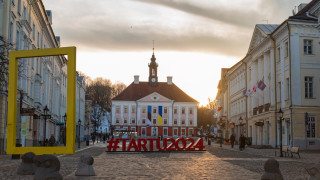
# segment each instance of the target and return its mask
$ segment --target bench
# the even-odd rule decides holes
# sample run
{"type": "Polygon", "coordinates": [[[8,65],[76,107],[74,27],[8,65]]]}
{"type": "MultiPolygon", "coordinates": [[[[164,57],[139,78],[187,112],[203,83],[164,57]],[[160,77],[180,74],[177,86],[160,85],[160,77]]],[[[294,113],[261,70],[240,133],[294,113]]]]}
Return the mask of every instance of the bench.
{"type": "Polygon", "coordinates": [[[282,146],[282,151],[285,155],[285,157],[289,156],[289,146],[282,146]]]}
{"type": "Polygon", "coordinates": [[[299,147],[291,147],[290,151],[291,155],[291,158],[293,158],[293,154],[295,153],[296,155],[297,153],[300,159],[299,151],[299,147]]]}

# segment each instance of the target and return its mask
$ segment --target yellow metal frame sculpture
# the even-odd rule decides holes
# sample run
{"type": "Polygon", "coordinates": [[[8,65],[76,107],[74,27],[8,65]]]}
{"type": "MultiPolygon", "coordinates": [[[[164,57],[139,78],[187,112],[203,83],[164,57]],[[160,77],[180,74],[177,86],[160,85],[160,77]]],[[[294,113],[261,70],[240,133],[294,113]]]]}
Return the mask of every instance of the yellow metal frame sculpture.
{"type": "Polygon", "coordinates": [[[7,132],[7,154],[23,154],[29,152],[33,152],[38,155],[45,154],[75,154],[75,121],[76,87],[76,47],[63,47],[61,48],[38,49],[34,50],[12,51],[11,50],[9,58],[9,76],[8,99],[8,109],[7,132]],[[67,127],[66,136],[66,146],[60,147],[16,147],[16,128],[17,106],[17,87],[18,65],[18,58],[42,57],[47,56],[56,56],[59,55],[68,55],[67,70],[67,119],[66,123],[67,127]]]}

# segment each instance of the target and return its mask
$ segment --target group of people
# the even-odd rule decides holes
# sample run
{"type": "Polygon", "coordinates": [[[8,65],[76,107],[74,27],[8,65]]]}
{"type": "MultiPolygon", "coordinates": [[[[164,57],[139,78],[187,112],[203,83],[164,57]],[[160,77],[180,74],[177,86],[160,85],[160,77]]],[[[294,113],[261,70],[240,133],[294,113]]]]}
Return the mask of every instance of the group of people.
{"type": "Polygon", "coordinates": [[[109,138],[113,136],[109,133],[103,134],[98,133],[100,134],[96,134],[92,133],[91,135],[91,139],[93,143],[94,144],[98,137],[99,139],[100,137],[100,142],[102,137],[103,141],[104,143],[105,141],[111,139],[109,138]]]}
{"type": "MultiPolygon", "coordinates": [[[[241,151],[245,149],[245,140],[246,140],[243,134],[241,134],[239,138],[239,150],[241,151]]],[[[235,136],[233,133],[230,137],[231,146],[233,149],[235,141],[235,136]]]]}

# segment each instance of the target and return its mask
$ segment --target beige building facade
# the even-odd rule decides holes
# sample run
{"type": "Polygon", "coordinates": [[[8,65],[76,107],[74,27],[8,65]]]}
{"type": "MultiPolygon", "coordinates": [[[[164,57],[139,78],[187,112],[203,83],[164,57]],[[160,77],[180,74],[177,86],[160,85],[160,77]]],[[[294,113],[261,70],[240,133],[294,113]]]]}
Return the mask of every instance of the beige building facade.
{"type": "Polygon", "coordinates": [[[256,24],[248,51],[245,57],[235,65],[228,70],[226,78],[229,82],[228,99],[228,116],[227,120],[235,124],[229,123],[229,126],[234,127],[241,116],[246,127],[246,131],[241,132],[246,136],[252,138],[252,145],[269,145],[275,147],[279,146],[281,138],[283,145],[294,146],[298,146],[303,149],[320,149],[320,73],[320,55],[318,22],[319,0],[314,0],[307,4],[301,4],[298,11],[292,16],[279,25],[267,24],[256,24]],[[280,117],[279,110],[284,111],[283,116],[282,127],[280,127],[280,117]],[[245,99],[246,112],[243,112],[241,103],[245,99]],[[245,85],[240,84],[243,74],[245,74],[245,85]],[[241,74],[242,67],[245,67],[245,72],[241,74]],[[282,134],[280,134],[280,128],[282,129],[282,134]]]}

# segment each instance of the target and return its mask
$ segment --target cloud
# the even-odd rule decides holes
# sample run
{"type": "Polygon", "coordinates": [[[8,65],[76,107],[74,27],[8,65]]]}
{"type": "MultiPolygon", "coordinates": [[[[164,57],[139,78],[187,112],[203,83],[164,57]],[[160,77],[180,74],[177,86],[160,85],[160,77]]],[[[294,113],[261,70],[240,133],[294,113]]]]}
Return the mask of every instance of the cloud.
{"type": "Polygon", "coordinates": [[[96,0],[95,4],[88,1],[78,0],[72,0],[65,2],[62,0],[51,1],[45,0],[53,11],[53,27],[56,33],[61,36],[61,41],[63,46],[75,45],[82,49],[100,49],[114,51],[141,51],[150,50],[152,46],[152,40],[156,40],[156,47],[158,50],[181,51],[199,51],[231,56],[243,57],[247,50],[255,23],[263,23],[263,19],[271,17],[274,19],[269,19],[269,23],[281,23],[284,19],[284,11],[280,8],[289,2],[282,0],[263,0],[250,2],[249,0],[241,0],[242,3],[234,2],[237,6],[226,5],[218,1],[203,3],[205,1],[155,0],[132,0],[120,1],[112,0],[108,1],[102,0],[96,0]],[[77,8],[73,8],[75,3],[78,3],[77,8]],[[64,3],[64,6],[55,6],[62,3],[64,3]],[[94,9],[92,12],[87,9],[94,9]]]}
{"type": "Polygon", "coordinates": [[[217,5],[213,6],[207,7],[202,7],[198,5],[195,5],[195,3],[200,4],[197,0],[194,4],[187,1],[165,0],[134,0],[137,1],[146,3],[150,3],[167,7],[175,9],[183,12],[188,13],[199,16],[229,24],[236,26],[240,26],[248,28],[252,28],[254,24],[262,21],[264,17],[265,12],[260,9],[256,9],[250,8],[250,3],[245,4],[240,8],[232,8],[232,6],[227,7],[218,5],[220,3],[211,3],[217,5]]]}

